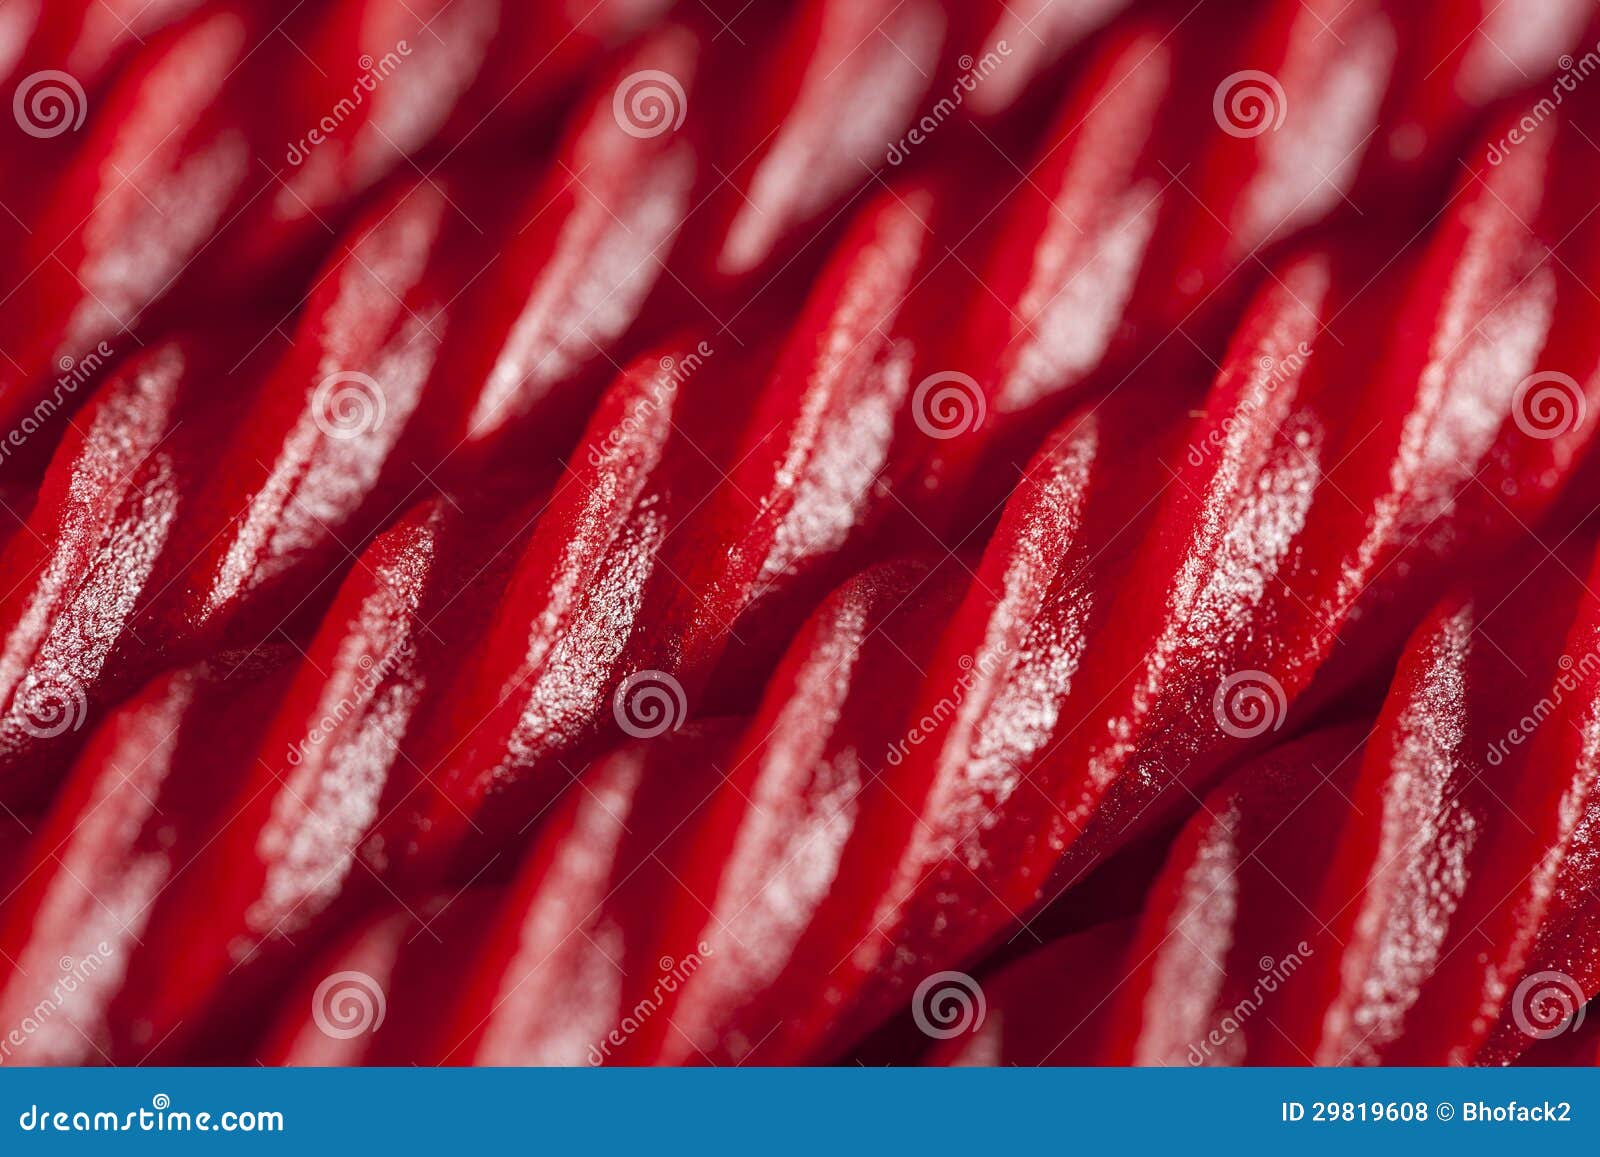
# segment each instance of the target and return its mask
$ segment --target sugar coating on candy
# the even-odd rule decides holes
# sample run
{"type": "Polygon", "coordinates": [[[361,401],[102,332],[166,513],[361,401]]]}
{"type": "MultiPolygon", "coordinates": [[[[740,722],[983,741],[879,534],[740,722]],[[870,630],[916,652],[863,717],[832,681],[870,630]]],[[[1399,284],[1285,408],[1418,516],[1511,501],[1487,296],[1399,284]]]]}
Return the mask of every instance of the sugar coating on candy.
{"type": "Polygon", "coordinates": [[[0,468],[24,518],[0,549],[0,806],[39,824],[1,852],[0,951],[28,967],[0,983],[0,1007],[25,1011],[86,934],[115,958],[19,1059],[394,1063],[827,1063],[889,1049],[900,1062],[1503,1063],[1531,1050],[1522,982],[1556,971],[1581,1001],[1600,985],[1594,903],[1592,599],[1577,576],[1594,551],[1581,509],[1600,356],[1592,321],[1594,100],[1559,72],[1592,38],[1590,5],[1266,1],[1220,15],[1091,4],[804,1],[790,6],[422,4],[348,0],[295,13],[165,0],[112,29],[96,7],[14,8],[17,73],[64,52],[87,99],[86,125],[17,126],[19,257],[6,320],[0,468]],[[953,1044],[920,1000],[954,976],[992,998],[992,1020],[953,1044]],[[360,972],[386,1012],[365,1031],[329,1033],[317,993],[360,972]],[[1573,420],[1547,431],[1529,390],[1555,382],[1573,420]]]}

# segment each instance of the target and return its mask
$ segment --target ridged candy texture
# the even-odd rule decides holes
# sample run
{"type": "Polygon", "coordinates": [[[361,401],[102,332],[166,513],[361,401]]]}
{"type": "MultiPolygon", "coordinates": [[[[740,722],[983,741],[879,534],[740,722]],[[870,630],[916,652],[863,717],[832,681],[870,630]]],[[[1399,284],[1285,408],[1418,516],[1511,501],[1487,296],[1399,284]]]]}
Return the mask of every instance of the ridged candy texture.
{"type": "Polygon", "coordinates": [[[14,98],[0,151],[0,923],[0,1064],[1487,1064],[1595,1062],[1586,1004],[1600,992],[1600,454],[1599,9],[1587,0],[780,0],[539,0],[340,0],[283,11],[254,0],[19,4],[0,33],[0,77],[14,98]]]}

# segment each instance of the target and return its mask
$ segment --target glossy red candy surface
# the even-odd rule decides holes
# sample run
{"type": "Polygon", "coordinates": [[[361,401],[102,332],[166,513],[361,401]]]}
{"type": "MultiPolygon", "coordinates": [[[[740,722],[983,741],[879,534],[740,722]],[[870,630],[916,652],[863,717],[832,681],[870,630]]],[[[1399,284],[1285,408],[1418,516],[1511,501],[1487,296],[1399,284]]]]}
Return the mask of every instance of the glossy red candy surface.
{"type": "Polygon", "coordinates": [[[1491,1065],[1595,1062],[1584,1016],[1600,989],[1600,115],[1600,8],[1590,0],[599,0],[342,0],[285,8],[249,0],[15,3],[0,12],[0,81],[12,97],[0,147],[0,1017],[0,1065],[1491,1065]]]}

